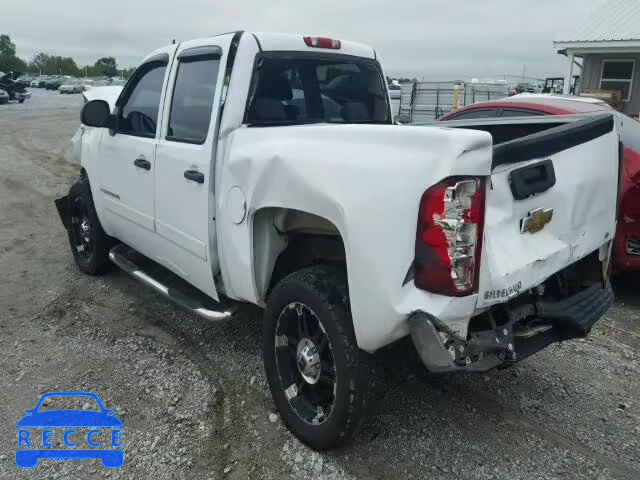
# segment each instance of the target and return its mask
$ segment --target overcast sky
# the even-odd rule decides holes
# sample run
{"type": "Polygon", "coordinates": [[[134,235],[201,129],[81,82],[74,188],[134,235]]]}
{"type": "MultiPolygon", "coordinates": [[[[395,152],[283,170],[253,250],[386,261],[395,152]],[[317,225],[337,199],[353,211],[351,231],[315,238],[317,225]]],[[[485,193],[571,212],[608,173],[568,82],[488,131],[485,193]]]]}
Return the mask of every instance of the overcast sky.
{"type": "Polygon", "coordinates": [[[488,78],[504,74],[521,75],[525,66],[527,75],[542,77],[548,74],[566,74],[568,61],[553,50],[552,41],[557,34],[567,29],[572,30],[584,12],[607,0],[314,0],[56,0],[21,0],[3,2],[0,32],[9,34],[17,47],[18,55],[28,60],[37,52],[73,57],[80,64],[94,63],[100,56],[115,56],[120,66],[134,66],[144,55],[174,38],[178,41],[241,29],[246,30],[320,34],[372,44],[382,57],[387,74],[423,77],[427,79],[453,79],[488,78]]]}

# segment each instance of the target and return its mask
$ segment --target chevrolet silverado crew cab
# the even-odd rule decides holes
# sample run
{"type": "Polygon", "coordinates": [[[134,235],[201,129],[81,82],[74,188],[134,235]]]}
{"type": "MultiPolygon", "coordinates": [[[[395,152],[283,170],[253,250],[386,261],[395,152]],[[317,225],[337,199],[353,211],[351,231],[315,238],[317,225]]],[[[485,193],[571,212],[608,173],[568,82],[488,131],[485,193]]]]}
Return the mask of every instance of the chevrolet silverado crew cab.
{"type": "Polygon", "coordinates": [[[365,45],[322,37],[238,32],[171,45],[152,52],[135,70],[112,107],[100,98],[84,104],[76,150],[82,173],[67,195],[56,201],[78,268],[91,275],[103,274],[112,262],[156,291],[210,321],[231,321],[237,301],[264,307],[263,336],[264,369],[275,403],[287,428],[313,448],[328,449],[343,443],[360,427],[370,400],[370,353],[409,334],[426,367],[432,371],[480,371],[509,366],[553,342],[586,335],[614,300],[607,280],[612,238],[615,232],[619,166],[619,125],[611,114],[544,118],[526,125],[481,123],[426,127],[394,125],[384,73],[375,50],[365,45]]]}

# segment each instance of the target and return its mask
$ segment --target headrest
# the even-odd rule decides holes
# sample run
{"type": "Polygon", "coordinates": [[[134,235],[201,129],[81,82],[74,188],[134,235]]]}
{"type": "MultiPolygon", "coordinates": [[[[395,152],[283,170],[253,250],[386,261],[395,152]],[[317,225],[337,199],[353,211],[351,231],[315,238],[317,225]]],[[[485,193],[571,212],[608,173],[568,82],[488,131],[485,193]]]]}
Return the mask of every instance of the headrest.
{"type": "Polygon", "coordinates": [[[278,73],[265,71],[261,74],[256,92],[256,97],[269,98],[280,100],[290,100],[293,96],[292,88],[288,80],[278,73]]]}
{"type": "Polygon", "coordinates": [[[345,121],[359,122],[370,121],[370,116],[369,112],[364,104],[359,102],[346,102],[342,108],[342,116],[345,121]]]}
{"type": "Polygon", "coordinates": [[[264,122],[285,120],[287,118],[284,107],[281,102],[281,101],[274,98],[261,97],[257,97],[253,100],[250,115],[250,120],[254,122],[264,122]]]}

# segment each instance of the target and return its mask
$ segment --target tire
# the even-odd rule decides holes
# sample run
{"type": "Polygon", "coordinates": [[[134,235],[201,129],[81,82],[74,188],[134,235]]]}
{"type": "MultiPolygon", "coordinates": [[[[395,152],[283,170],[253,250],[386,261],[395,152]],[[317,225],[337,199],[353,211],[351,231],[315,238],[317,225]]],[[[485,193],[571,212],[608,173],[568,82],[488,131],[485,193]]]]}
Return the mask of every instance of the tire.
{"type": "Polygon", "coordinates": [[[101,275],[107,272],[111,265],[108,256],[109,250],[114,243],[113,239],[105,233],[99,221],[92,198],[89,182],[87,178],[81,178],[71,186],[68,196],[68,210],[70,217],[68,236],[70,245],[76,264],[81,271],[90,275],[101,275]]]}
{"type": "Polygon", "coordinates": [[[274,401],[283,421],[293,434],[310,447],[317,450],[327,450],[346,444],[364,423],[369,402],[369,380],[371,376],[368,355],[357,347],[349,306],[345,274],[340,268],[327,266],[313,266],[288,275],[275,286],[268,300],[263,323],[263,353],[266,375],[274,401]],[[299,327],[306,322],[306,335],[299,327]]]}
{"type": "Polygon", "coordinates": [[[23,98],[19,100],[20,105],[21,104],[24,103],[25,99],[23,98]]]}

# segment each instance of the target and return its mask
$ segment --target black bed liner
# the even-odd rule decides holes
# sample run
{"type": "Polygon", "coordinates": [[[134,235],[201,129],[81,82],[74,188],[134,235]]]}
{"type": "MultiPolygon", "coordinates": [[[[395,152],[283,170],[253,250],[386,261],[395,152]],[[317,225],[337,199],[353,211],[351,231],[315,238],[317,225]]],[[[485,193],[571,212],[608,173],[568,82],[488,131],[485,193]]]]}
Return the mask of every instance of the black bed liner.
{"type": "Polygon", "coordinates": [[[493,153],[492,168],[504,164],[515,163],[537,158],[542,158],[587,142],[613,131],[614,125],[613,114],[596,115],[590,115],[586,118],[554,127],[520,138],[499,144],[494,146],[493,153]]]}

